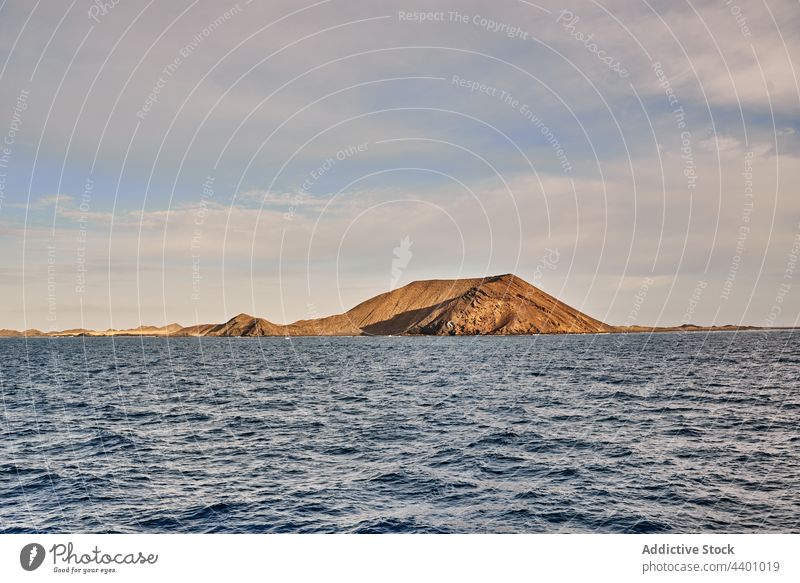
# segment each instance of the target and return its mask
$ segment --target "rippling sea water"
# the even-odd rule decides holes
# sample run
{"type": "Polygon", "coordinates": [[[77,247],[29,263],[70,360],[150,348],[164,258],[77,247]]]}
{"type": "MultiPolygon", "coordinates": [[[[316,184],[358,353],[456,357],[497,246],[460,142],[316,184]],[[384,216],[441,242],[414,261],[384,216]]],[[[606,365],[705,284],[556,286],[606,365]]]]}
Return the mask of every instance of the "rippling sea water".
{"type": "Polygon", "coordinates": [[[0,445],[0,532],[747,532],[800,532],[800,386],[800,339],[793,332],[744,332],[740,333],[507,337],[337,338],[115,338],[0,339],[2,438],[0,445]]]}

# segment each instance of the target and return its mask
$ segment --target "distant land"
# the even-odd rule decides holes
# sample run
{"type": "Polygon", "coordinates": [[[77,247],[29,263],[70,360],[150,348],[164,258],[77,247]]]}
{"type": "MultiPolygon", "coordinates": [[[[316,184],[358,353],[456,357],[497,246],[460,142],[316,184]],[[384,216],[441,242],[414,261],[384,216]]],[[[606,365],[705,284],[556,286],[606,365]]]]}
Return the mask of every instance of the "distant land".
{"type": "Polygon", "coordinates": [[[101,331],[79,329],[45,332],[33,329],[21,331],[0,329],[0,337],[132,336],[207,337],[293,336],[430,335],[437,336],[632,333],[750,330],[760,327],[727,325],[708,327],[686,324],[674,327],[614,326],[601,322],[571,307],[512,274],[484,278],[416,281],[366,300],[345,313],[283,325],[245,314],[240,314],[221,324],[203,324],[184,327],[176,323],[161,327],[145,326],[122,330],[112,329],[101,331]]]}

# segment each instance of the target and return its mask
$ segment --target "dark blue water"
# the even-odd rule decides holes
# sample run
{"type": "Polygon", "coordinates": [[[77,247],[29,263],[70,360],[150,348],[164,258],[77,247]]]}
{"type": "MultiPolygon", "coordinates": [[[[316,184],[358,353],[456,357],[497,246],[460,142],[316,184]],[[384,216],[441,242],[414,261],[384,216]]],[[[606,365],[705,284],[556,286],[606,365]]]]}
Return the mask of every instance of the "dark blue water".
{"type": "Polygon", "coordinates": [[[232,338],[180,339],[132,338],[0,339],[2,430],[0,441],[0,532],[745,532],[800,532],[800,338],[791,332],[747,333],[449,338],[232,338]]]}

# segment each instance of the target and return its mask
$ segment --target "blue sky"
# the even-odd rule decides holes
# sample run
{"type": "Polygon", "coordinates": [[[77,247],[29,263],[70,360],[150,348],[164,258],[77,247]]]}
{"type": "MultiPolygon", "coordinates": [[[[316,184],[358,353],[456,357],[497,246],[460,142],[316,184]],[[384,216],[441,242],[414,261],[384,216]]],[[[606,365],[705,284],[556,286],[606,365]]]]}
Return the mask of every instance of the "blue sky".
{"type": "Polygon", "coordinates": [[[7,0],[0,9],[0,133],[10,140],[0,195],[1,326],[51,329],[219,321],[243,311],[281,322],[342,311],[367,297],[416,279],[466,277],[514,272],[593,316],[618,324],[736,323],[794,325],[800,312],[793,258],[800,234],[798,46],[800,11],[796,2],[496,2],[175,2],[164,4],[123,1],[105,10],[85,0],[57,6],[7,0]],[[408,237],[410,257],[398,280],[390,275],[399,244],[408,237]]]}

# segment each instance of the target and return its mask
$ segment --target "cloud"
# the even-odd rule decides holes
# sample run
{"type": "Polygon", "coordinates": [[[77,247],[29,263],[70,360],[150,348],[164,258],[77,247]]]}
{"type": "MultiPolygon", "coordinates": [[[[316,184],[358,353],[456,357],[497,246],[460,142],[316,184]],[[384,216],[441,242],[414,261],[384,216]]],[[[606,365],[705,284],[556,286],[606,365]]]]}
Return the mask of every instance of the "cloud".
{"type": "Polygon", "coordinates": [[[699,141],[699,146],[710,152],[731,153],[736,153],[742,151],[742,144],[739,139],[732,136],[717,135],[715,136],[710,136],[699,141]]]}
{"type": "Polygon", "coordinates": [[[51,208],[53,207],[58,208],[59,205],[67,205],[74,201],[74,197],[64,194],[58,195],[47,195],[38,197],[29,203],[12,203],[7,206],[14,208],[27,209],[31,211],[39,211],[51,208]]]}
{"type": "Polygon", "coordinates": [[[677,6],[668,2],[541,3],[543,10],[521,2],[445,1],[426,6],[393,1],[325,3],[310,7],[286,0],[245,4],[206,35],[204,31],[235,3],[120,4],[91,22],[84,6],[60,12],[38,9],[18,0],[8,0],[0,10],[0,42],[9,57],[0,92],[0,138],[14,132],[3,193],[11,193],[0,211],[0,236],[7,251],[0,264],[11,299],[0,316],[11,323],[21,311],[23,282],[30,313],[44,315],[46,244],[56,242],[60,305],[66,318],[77,315],[81,303],[136,319],[138,305],[148,318],[220,320],[236,311],[253,311],[281,321],[304,317],[311,302],[319,313],[330,313],[386,288],[397,242],[412,239],[414,255],[401,277],[449,277],[511,271],[530,277],[545,248],[557,246],[563,260],[543,277],[543,286],[597,316],[624,321],[640,278],[653,272],[656,283],[639,315],[644,319],[677,322],[698,278],[716,290],[728,274],[745,210],[743,175],[746,152],[753,152],[754,211],[734,295],[728,302],[708,294],[695,316],[754,321],[772,304],[796,230],[798,161],[796,58],[800,29],[796,2],[740,3],[740,13],[721,1],[677,6]],[[401,21],[397,14],[414,9],[442,11],[446,19],[428,22],[401,21]],[[85,256],[90,284],[84,297],[74,292],[78,259],[85,256]],[[620,62],[630,74],[623,78],[605,65],[602,54],[620,62]],[[201,270],[201,300],[192,300],[192,275],[201,270]],[[13,114],[22,89],[31,92],[25,109],[13,114]],[[564,8],[578,18],[573,27],[557,20],[564,8]],[[474,91],[452,81],[456,75],[487,89],[474,91]],[[528,32],[525,38],[509,38],[502,25],[528,32]]]}

